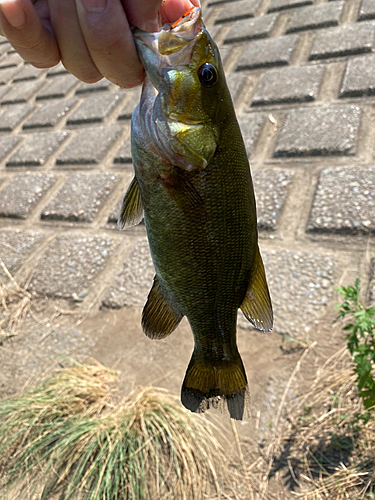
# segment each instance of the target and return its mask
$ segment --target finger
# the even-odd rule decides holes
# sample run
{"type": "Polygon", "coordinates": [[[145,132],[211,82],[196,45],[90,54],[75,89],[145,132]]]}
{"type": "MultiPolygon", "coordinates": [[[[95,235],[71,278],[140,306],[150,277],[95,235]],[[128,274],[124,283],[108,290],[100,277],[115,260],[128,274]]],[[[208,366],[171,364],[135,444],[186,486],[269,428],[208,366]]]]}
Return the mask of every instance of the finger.
{"type": "Polygon", "coordinates": [[[0,24],[3,33],[21,57],[31,64],[39,68],[45,68],[55,66],[60,60],[60,55],[56,41],[48,25],[43,26],[41,21],[33,6],[29,0],[0,0],[0,24]]]}
{"type": "Polygon", "coordinates": [[[92,59],[101,74],[111,81],[123,87],[131,87],[141,84],[144,78],[144,71],[137,54],[129,24],[120,0],[76,0],[77,11],[82,32],[92,59]]]}
{"type": "Polygon", "coordinates": [[[193,7],[200,7],[200,0],[165,0],[162,4],[160,10],[161,17],[162,23],[172,23],[177,20],[190,9],[193,7]]]}
{"type": "Polygon", "coordinates": [[[144,0],[140,3],[139,0],[122,0],[123,7],[126,13],[130,25],[135,26],[145,31],[151,32],[155,32],[159,31],[158,14],[162,0],[144,0]]]}
{"type": "Polygon", "coordinates": [[[95,83],[104,77],[94,63],[82,32],[78,16],[75,0],[49,0],[50,14],[53,28],[61,54],[61,60],[68,71],[82,81],[88,83],[95,83]]]}

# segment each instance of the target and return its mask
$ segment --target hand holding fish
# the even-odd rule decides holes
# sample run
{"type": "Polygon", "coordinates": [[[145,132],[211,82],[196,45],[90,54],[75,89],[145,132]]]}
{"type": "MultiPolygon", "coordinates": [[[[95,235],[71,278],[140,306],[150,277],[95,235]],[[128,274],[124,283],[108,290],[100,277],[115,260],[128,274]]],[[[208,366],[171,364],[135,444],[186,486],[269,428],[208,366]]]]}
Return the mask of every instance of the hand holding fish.
{"type": "Polygon", "coordinates": [[[140,84],[144,78],[144,69],[138,57],[131,31],[130,26],[136,26],[147,31],[158,31],[158,15],[162,23],[174,21],[193,5],[198,6],[200,0],[104,0],[0,0],[0,35],[6,36],[17,52],[29,63],[39,68],[46,68],[54,66],[61,60],[69,72],[84,82],[93,83],[104,77],[122,87],[132,87],[140,84]]]}

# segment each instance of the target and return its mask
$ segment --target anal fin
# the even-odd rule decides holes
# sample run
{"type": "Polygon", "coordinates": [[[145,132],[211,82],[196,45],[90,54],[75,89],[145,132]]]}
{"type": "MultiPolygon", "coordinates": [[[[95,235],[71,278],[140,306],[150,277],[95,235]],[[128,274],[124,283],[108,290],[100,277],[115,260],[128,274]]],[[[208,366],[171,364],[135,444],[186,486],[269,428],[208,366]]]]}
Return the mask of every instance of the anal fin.
{"type": "Polygon", "coordinates": [[[240,307],[244,315],[252,324],[256,328],[265,332],[271,331],[273,326],[273,314],[270,296],[267,284],[263,262],[258,247],[254,265],[254,269],[246,295],[240,307]]]}
{"type": "Polygon", "coordinates": [[[118,221],[118,226],[120,230],[129,227],[136,225],[140,223],[143,217],[143,208],[140,193],[139,186],[136,178],[134,177],[127,190],[123,200],[121,209],[118,221]]]}
{"type": "Polygon", "coordinates": [[[158,280],[157,276],[155,276],[153,285],[150,291],[147,302],[143,310],[142,319],[142,325],[144,332],[149,338],[156,339],[163,339],[172,333],[178,325],[183,317],[183,315],[172,305],[167,300],[164,295],[158,280]]]}

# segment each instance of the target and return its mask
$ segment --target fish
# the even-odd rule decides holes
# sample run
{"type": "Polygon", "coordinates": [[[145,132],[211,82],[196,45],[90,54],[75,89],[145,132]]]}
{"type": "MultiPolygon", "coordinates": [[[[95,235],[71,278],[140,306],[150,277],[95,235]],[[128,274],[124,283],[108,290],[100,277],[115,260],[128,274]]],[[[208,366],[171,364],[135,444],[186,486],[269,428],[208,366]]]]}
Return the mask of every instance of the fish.
{"type": "Polygon", "coordinates": [[[249,390],[245,369],[237,347],[236,334],[237,313],[239,308],[255,328],[267,332],[273,328],[273,313],[264,267],[258,244],[256,203],[248,158],[225,77],[218,48],[204,25],[201,8],[194,7],[174,24],[165,24],[156,34],[133,28],[133,37],[146,74],[139,103],[131,118],[131,146],[135,175],[124,197],[118,223],[120,229],[128,228],[144,220],[152,258],[156,273],[142,315],[143,332],[151,339],[164,339],[175,330],[184,316],[188,318],[194,338],[194,348],[181,389],[181,402],[189,411],[201,413],[214,407],[240,421],[249,414],[249,390]]]}

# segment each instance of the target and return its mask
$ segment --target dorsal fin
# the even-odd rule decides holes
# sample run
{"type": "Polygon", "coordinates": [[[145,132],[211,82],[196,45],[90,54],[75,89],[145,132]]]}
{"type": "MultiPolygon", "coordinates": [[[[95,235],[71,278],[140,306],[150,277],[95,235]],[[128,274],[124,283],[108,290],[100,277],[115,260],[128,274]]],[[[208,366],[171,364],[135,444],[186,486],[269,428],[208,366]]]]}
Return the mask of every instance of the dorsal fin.
{"type": "Polygon", "coordinates": [[[271,331],[273,326],[273,314],[270,296],[267,284],[262,258],[257,247],[254,269],[246,294],[245,298],[240,307],[246,318],[252,323],[254,327],[265,332],[271,331]]]}
{"type": "Polygon", "coordinates": [[[143,208],[140,193],[139,186],[136,178],[134,177],[127,190],[124,197],[118,221],[118,226],[120,230],[129,227],[136,225],[140,223],[143,217],[143,208]]]}
{"type": "Polygon", "coordinates": [[[149,293],[147,302],[143,310],[142,319],[142,325],[144,332],[149,338],[156,339],[163,339],[173,332],[180,322],[183,316],[165,297],[159,283],[157,276],[155,276],[153,285],[149,293]]]}

